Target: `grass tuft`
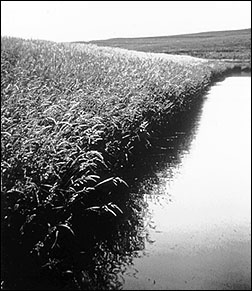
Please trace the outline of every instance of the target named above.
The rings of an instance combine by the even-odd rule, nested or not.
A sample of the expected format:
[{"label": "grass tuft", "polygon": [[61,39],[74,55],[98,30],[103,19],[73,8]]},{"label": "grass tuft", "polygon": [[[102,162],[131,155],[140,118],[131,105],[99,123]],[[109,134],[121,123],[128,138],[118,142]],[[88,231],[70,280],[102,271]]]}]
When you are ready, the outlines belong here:
[{"label": "grass tuft", "polygon": [[3,37],[1,41],[1,157],[1,189],[2,209],[1,214],[4,254],[2,279],[6,288],[18,288],[23,285],[30,271],[37,268],[38,273],[45,269],[50,272],[56,272],[61,280],[67,273],[71,278],[74,288],[78,289],[85,273],[85,264],[77,267],[75,263],[79,255],[90,250],[90,244],[87,238],[106,221],[110,224],[121,217],[125,207],[123,197],[127,191],[128,183],[118,176],[119,170],[132,164],[135,157],[152,146],[151,137],[158,129],[172,120],[181,112],[189,110],[195,100],[211,83],[214,77],[225,72],[225,65],[194,58],[135,52],[119,49],[101,48],[94,45],[63,44],[41,41],[31,41],[15,38]]}]

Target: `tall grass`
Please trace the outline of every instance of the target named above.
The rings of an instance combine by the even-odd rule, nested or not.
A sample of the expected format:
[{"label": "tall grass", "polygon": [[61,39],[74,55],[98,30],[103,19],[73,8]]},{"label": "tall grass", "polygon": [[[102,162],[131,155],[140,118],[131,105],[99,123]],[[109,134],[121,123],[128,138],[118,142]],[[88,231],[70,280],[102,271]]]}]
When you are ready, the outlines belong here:
[{"label": "tall grass", "polygon": [[42,41],[31,41],[4,37],[1,41],[1,152],[2,158],[1,187],[2,210],[1,215],[4,253],[3,260],[3,280],[7,287],[14,281],[12,288],[19,288],[20,280],[14,276],[22,270],[20,277],[24,278],[36,266],[38,271],[45,268],[63,276],[67,272],[72,275],[71,280],[79,286],[75,274],[84,270],[75,266],[75,260],[81,252],[89,248],[87,224],[94,229],[105,220],[111,223],[121,216],[125,206],[124,193],[127,193],[127,183],[118,176],[118,170],[132,163],[132,158],[151,146],[150,138],[156,130],[166,124],[182,111],[188,110],[194,101],[209,85],[216,74],[223,73],[225,66],[192,57],[182,57],[129,51],[120,49],[103,48],[92,45],[62,44]]}]

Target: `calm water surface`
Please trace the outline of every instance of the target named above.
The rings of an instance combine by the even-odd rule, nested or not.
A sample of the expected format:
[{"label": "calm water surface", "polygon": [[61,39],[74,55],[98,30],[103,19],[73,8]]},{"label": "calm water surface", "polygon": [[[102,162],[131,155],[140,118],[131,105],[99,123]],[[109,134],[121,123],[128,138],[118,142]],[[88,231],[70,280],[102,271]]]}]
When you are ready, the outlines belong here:
[{"label": "calm water surface", "polygon": [[180,141],[171,146],[170,158],[164,157],[164,163],[160,157],[157,164],[161,163],[153,175],[139,181],[138,192],[142,195],[145,205],[142,212],[142,245],[120,275],[123,283],[120,289],[131,290],[152,290],[156,289],[171,290],[251,290],[251,284],[251,109],[251,77],[245,76],[232,76],[217,84],[210,89],[197,113],[190,121],[191,125],[186,128],[175,133],[173,138]]}]

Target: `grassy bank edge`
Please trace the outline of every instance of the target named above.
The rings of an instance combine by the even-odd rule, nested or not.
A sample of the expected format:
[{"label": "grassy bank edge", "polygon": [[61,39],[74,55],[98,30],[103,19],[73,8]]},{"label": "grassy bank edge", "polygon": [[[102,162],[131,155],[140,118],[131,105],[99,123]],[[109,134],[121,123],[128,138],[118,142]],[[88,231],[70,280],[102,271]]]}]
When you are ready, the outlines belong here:
[{"label": "grassy bank edge", "polygon": [[[6,207],[11,207],[12,221],[5,221],[6,209],[4,209],[2,217],[4,221],[5,249],[8,243],[9,250],[19,257],[18,262],[10,262],[9,271],[15,264],[14,270],[23,270],[22,260],[30,262],[33,267],[34,253],[37,261],[36,252],[42,254],[39,259],[39,266],[48,264],[48,268],[58,268],[59,272],[66,272],[66,266],[56,265],[50,260],[54,255],[54,249],[57,244],[65,245],[64,239],[72,241],[75,246],[71,251],[71,256],[77,256],[80,251],[79,244],[85,240],[85,236],[78,227],[83,219],[90,222],[94,214],[99,215],[98,223],[105,219],[110,223],[121,216],[124,205],[123,193],[127,191],[127,182],[123,181],[118,173],[122,167],[127,168],[131,162],[141,155],[145,155],[151,145],[150,137],[157,133],[164,125],[175,120],[181,112],[189,110],[197,100],[212,84],[228,75],[237,71],[237,67],[210,62],[212,69],[210,77],[206,79],[204,85],[197,92],[183,96],[178,96],[172,110],[163,111],[162,115],[152,115],[147,111],[145,117],[136,121],[136,126],[126,133],[117,132],[110,135],[118,146],[112,156],[102,150],[102,147],[92,148],[89,152],[77,154],[66,166],[64,174],[61,178],[64,184],[57,188],[54,184],[38,189],[36,184],[30,182],[27,197],[22,197],[23,193],[18,188],[5,190],[2,197],[7,194],[13,196],[14,201]],[[82,170],[83,162],[88,164],[89,168],[101,167],[96,171],[91,172],[85,177],[86,186],[83,192],[83,184],[79,174]],[[61,188],[66,186],[65,182],[66,177],[71,177],[74,182],[74,194],[65,191],[65,195],[69,195],[68,199],[62,196]],[[52,194],[45,201],[41,201],[41,191]],[[14,225],[16,221],[17,225],[11,231],[6,230],[7,224]],[[71,264],[67,266],[71,272],[77,272]],[[11,253],[6,253],[5,263]],[[91,197],[86,204],[86,196]],[[41,233],[45,235],[41,241]],[[17,241],[21,241],[21,245],[17,245]],[[32,254],[32,258],[26,258]],[[120,191],[122,196],[117,195]],[[96,141],[99,143],[99,136]],[[86,205],[82,205],[85,200]],[[74,243],[78,240],[77,245]]]}]

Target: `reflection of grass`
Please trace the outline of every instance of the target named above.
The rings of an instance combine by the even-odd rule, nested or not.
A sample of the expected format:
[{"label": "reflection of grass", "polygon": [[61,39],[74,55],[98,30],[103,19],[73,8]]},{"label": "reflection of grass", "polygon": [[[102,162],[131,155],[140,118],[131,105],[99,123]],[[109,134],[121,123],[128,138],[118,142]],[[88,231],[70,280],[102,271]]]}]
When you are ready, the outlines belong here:
[{"label": "reflection of grass", "polygon": [[[103,227],[93,248],[88,253],[84,255],[85,260],[81,262],[79,270],[82,273],[85,269],[86,278],[78,281],[78,282],[82,289],[91,288],[88,290],[118,290],[123,284],[123,277],[121,277],[124,273],[128,266],[132,264],[134,257],[139,257],[138,251],[144,250],[145,244],[145,234],[142,223],[142,216],[141,212],[144,206],[147,207],[141,199],[134,199],[134,201],[129,200],[130,206],[119,223],[118,219],[116,224],[111,228],[111,224]],[[87,261],[88,263],[88,269],[87,266]]]},{"label": "reflection of grass", "polygon": [[225,66],[189,57],[172,57],[100,48],[93,46],[66,45],[40,41],[27,41],[11,38],[2,38],[1,70],[2,76],[1,85],[2,149],[2,181],[1,185],[3,246],[3,278],[6,288],[19,288],[24,283],[32,285],[32,276],[36,278],[45,273],[54,274],[63,285],[69,276],[74,281],[80,270],[84,271],[85,264],[78,268],[76,260],[80,254],[89,252],[98,237],[96,233],[101,233],[107,226],[113,227],[125,211],[127,184],[118,175],[119,169],[130,166],[132,159],[151,146],[151,135],[181,112],[188,110],[198,95],[204,91],[216,75],[226,70]]}]

